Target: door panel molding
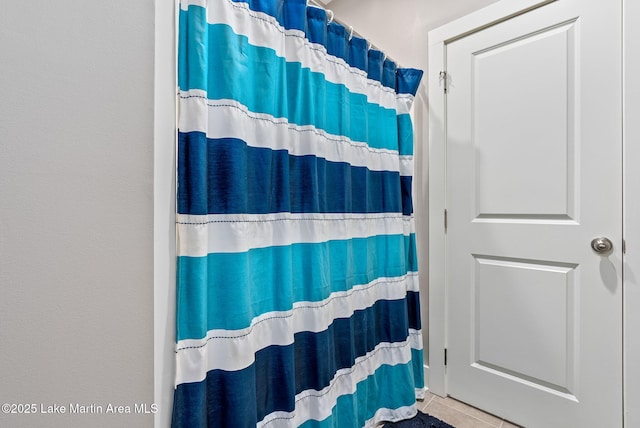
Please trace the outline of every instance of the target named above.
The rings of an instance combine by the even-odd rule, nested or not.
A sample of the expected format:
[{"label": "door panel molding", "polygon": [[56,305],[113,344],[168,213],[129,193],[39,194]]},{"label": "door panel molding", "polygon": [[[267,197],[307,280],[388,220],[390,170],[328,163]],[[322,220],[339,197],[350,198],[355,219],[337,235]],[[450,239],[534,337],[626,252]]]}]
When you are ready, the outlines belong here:
[{"label": "door panel molding", "polygon": [[447,392],[446,385],[444,350],[446,343],[445,309],[446,305],[445,272],[445,246],[446,152],[446,119],[445,115],[446,101],[444,91],[446,76],[442,79],[440,72],[445,69],[446,57],[446,44],[513,17],[558,0],[502,0],[429,32],[428,38],[429,50],[429,67],[427,74],[429,97],[429,282],[429,359],[426,371],[428,388],[433,393],[445,397]]}]

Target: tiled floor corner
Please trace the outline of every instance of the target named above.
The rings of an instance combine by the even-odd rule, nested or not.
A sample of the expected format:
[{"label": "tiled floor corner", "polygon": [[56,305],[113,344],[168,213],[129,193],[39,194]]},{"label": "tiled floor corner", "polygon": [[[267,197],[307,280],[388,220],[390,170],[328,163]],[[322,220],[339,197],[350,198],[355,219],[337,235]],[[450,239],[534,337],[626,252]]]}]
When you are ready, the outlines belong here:
[{"label": "tiled floor corner", "polygon": [[485,412],[449,397],[443,398],[427,392],[424,400],[418,402],[418,408],[423,411],[457,428],[520,428],[519,426]]}]

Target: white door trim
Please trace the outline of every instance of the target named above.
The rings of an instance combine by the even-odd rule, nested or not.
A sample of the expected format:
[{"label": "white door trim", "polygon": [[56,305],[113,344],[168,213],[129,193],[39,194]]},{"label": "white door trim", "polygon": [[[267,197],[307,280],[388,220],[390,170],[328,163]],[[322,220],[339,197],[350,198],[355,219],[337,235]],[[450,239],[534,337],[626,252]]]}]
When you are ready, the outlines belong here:
[{"label": "white door trim", "polygon": [[[429,339],[428,386],[431,392],[444,396],[447,392],[443,351],[446,347],[446,288],[444,211],[446,190],[445,169],[446,164],[445,99],[439,72],[444,68],[446,42],[486,27],[487,23],[499,22],[505,18],[544,3],[538,0],[503,0],[475,13],[452,22],[429,33],[429,68],[428,72],[429,92],[429,262]],[[623,0],[623,68],[624,120],[623,124],[624,158],[624,236],[626,243],[623,286],[624,292],[624,427],[640,426],[640,363],[640,310],[640,221],[636,220],[640,217],[640,123],[637,119],[640,115],[640,60],[640,27],[633,22],[634,17],[640,16],[640,3],[632,0]]]},{"label": "white door trim", "polygon": [[428,273],[429,277],[428,306],[428,347],[429,351],[426,381],[428,387],[431,392],[445,397],[447,392],[444,359],[444,350],[446,346],[446,299],[445,238],[444,217],[446,197],[446,186],[445,101],[443,90],[440,86],[438,70],[442,70],[444,65],[444,40],[429,44],[429,68],[427,77],[429,98],[429,203],[429,230]]},{"label": "white door trim", "polygon": [[446,204],[446,129],[444,83],[439,74],[444,68],[445,60],[445,47],[447,43],[533,9],[558,0],[503,0],[429,32],[429,68],[428,72],[429,92],[429,268],[429,357],[427,375],[427,384],[430,391],[436,395],[446,396],[447,392],[444,359],[444,350],[446,346],[446,288],[444,211]]},{"label": "white door trim", "polygon": [[177,88],[177,32],[176,28],[179,5],[176,1],[155,0],[155,42],[154,86],[154,219],[154,259],[153,263],[154,275],[154,402],[159,407],[153,418],[155,428],[167,428],[171,426],[175,372],[176,268],[176,239],[175,235],[176,189],[175,181],[176,177],[177,105],[176,100]]},{"label": "white door trim", "polygon": [[439,42],[447,43],[476,32],[505,20],[559,0],[502,0],[444,25],[429,32],[429,45]]},{"label": "white door trim", "polygon": [[640,238],[640,157],[640,98],[640,29],[634,19],[640,16],[640,3],[636,0],[623,0],[623,98],[624,102],[623,109],[624,189],[624,233],[627,250],[624,262],[623,288],[624,372],[624,413],[625,427],[640,427],[640,310]]}]

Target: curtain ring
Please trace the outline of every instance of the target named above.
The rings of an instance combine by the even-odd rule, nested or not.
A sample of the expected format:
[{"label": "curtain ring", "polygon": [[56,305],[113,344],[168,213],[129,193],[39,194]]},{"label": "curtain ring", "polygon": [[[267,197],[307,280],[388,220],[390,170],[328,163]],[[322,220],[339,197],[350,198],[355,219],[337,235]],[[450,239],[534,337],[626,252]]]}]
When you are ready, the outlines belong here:
[{"label": "curtain ring", "polygon": [[353,26],[350,26],[349,42],[350,41],[351,41],[353,37],[354,31],[354,30]]},{"label": "curtain ring", "polygon": [[330,15],[330,17],[327,23],[327,25],[331,23],[332,21],[333,23],[334,18],[334,14],[332,10],[327,10],[327,11]]}]

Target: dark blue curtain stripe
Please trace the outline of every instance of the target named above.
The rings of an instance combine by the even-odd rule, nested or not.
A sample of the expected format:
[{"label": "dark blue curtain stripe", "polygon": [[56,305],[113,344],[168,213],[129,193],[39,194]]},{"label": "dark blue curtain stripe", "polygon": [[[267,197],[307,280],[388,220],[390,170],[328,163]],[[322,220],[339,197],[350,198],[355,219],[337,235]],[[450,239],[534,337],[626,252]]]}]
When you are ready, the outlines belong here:
[{"label": "dark blue curtain stripe", "polygon": [[206,91],[208,100],[233,99],[245,106],[252,112],[267,114],[277,118],[286,118],[290,123],[301,126],[311,125],[332,135],[343,135],[354,141],[363,142],[374,148],[398,150],[396,110],[369,102],[366,95],[351,92],[345,85],[328,82],[323,74],[305,68],[298,62],[287,62],[283,57],[278,57],[272,49],[250,45],[246,36],[236,35],[228,25],[208,25],[201,7],[190,7],[188,12],[182,10],[195,24],[189,28],[203,26],[204,35],[200,36],[208,43],[193,43],[188,34],[182,35],[179,47],[179,85],[181,90],[199,89]]},{"label": "dark blue curtain stripe", "polygon": [[307,6],[307,0],[231,0],[237,3],[247,3],[250,9],[255,11],[264,13],[274,17],[280,25],[287,29],[292,29],[305,31],[306,25],[305,15]]},{"label": "dark blue curtain stripe", "polygon": [[409,328],[416,330],[421,330],[421,321],[419,292],[408,291],[406,299],[407,313]]},{"label": "dark blue curtain stripe", "polygon": [[421,70],[410,68],[403,68],[397,70],[397,93],[402,94],[410,94],[415,96],[423,75],[423,71]]},{"label": "dark blue curtain stripe", "polygon": [[386,300],[377,301],[372,307],[362,310],[356,311],[352,317],[336,319],[328,329],[320,333],[304,332],[295,334],[294,342],[296,373],[296,394],[308,389],[320,390],[328,386],[335,373],[340,369],[352,367],[356,359],[364,356],[382,342],[393,343],[406,341],[408,336],[408,301],[403,299],[390,301]]},{"label": "dark blue curtain stripe", "polygon": [[[174,402],[172,424],[172,428],[196,428],[200,427],[217,428],[254,428],[259,420],[257,416],[258,408],[256,401],[256,390],[264,388],[256,384],[258,375],[255,364],[239,371],[230,371],[216,370],[208,372],[205,381],[178,385],[174,392]],[[279,397],[278,389],[274,390],[275,397]],[[291,403],[289,407],[293,406],[293,394],[290,399]]]},{"label": "dark blue curtain stripe", "polygon": [[412,176],[400,176],[400,186],[402,197],[402,209],[403,215],[409,216],[413,214],[412,191]]},{"label": "dark blue curtain stripe", "polygon": [[301,31],[305,31],[307,25],[306,12],[307,6],[306,4],[307,0],[284,0],[283,17],[284,15],[284,27],[288,29],[292,29]]},{"label": "dark blue curtain stripe", "polygon": [[355,36],[353,36],[348,44],[349,48],[348,62],[350,66],[354,67],[367,72],[368,68],[368,57],[367,53],[368,47],[368,43],[365,39]]},{"label": "dark blue curtain stripe", "polygon": [[329,54],[343,59],[347,60],[347,35],[345,27],[335,22],[328,23],[328,29],[327,50]]},{"label": "dark blue curtain stripe", "polygon": [[397,68],[396,63],[386,58],[383,63],[382,85],[388,87],[392,89],[396,89],[396,70]]},{"label": "dark blue curtain stripe", "polygon": [[[242,253],[214,253],[204,257],[178,257],[177,291],[179,296],[177,311],[177,340],[205,338],[207,331],[218,329],[237,330],[249,327],[254,318],[266,313],[292,310],[294,302],[319,302],[325,300],[333,293],[351,290],[356,286],[369,284],[380,278],[389,278],[387,283],[379,286],[394,285],[405,280],[405,274],[417,271],[417,259],[415,253],[415,233],[409,236],[397,235],[387,235],[331,241],[320,243],[299,243],[288,246],[258,248]],[[233,286],[242,283],[243,287]]]},{"label": "dark blue curtain stripe", "polygon": [[380,50],[370,49],[368,52],[368,78],[374,80],[382,82],[383,70],[384,55]]},{"label": "dark blue curtain stripe", "polygon": [[[266,412],[266,408],[279,408],[290,413],[294,408],[293,396],[285,397],[278,393],[279,389],[287,390],[291,387],[289,382],[283,382],[277,378],[270,378],[266,381],[273,389],[271,394],[265,390],[258,391],[259,398],[250,392],[256,386],[257,367],[253,365],[244,370],[235,372],[215,370],[208,373],[205,381],[178,385],[175,392],[172,427],[179,428],[208,427],[213,428],[253,428],[262,419],[258,415]],[[355,394],[339,396],[332,415],[323,421],[310,420],[300,426],[305,428],[316,427],[326,428],[339,427],[360,427],[382,407],[393,409],[412,405],[415,401],[414,389],[404,387],[414,380],[414,369],[411,363],[393,365],[384,364],[365,380],[357,384]],[[293,347],[280,347],[280,358],[285,359],[290,355]]]},{"label": "dark blue curtain stripe", "polygon": [[[343,162],[331,162],[315,156],[292,156],[285,150],[249,147],[244,141],[236,139],[207,139],[205,134],[200,132],[179,133],[178,144],[178,172],[177,207],[179,213],[199,215],[210,214],[234,214],[238,213],[259,214],[286,212],[297,213],[389,213],[408,212],[406,197],[410,197],[411,179],[393,171],[372,171],[364,167],[351,166]],[[405,189],[408,185],[408,192],[405,196]]]},{"label": "dark blue curtain stripe", "polygon": [[317,7],[307,7],[307,19],[306,38],[312,43],[323,45],[326,45],[327,29],[327,15],[325,10]]},{"label": "dark blue curtain stripe", "polygon": [[[283,12],[284,0],[232,0],[233,2],[240,3],[247,3],[250,9],[257,12],[261,12],[274,17],[281,24],[279,25],[285,26],[285,22],[283,16]],[[217,0],[220,1],[225,1],[223,0]]]},{"label": "dark blue curtain stripe", "polygon": [[[338,370],[354,366],[356,359],[372,351],[381,343],[399,343],[407,340],[409,328],[415,328],[408,323],[409,315],[407,311],[411,304],[407,299],[389,301],[385,300],[376,302],[372,307],[357,311],[349,318],[336,319],[327,330],[320,332],[302,332],[294,334],[294,344],[285,346],[270,346],[255,353],[255,364],[242,370],[232,372],[220,370],[213,370],[208,373],[206,383],[214,382],[216,389],[206,391],[216,395],[214,411],[223,413],[231,410],[220,404],[226,402],[229,407],[236,407],[233,413],[237,414],[237,401],[245,399],[250,402],[251,398],[245,397],[244,391],[248,385],[257,385],[257,395],[254,399],[258,412],[248,412],[259,421],[274,411],[292,411],[294,407],[293,397],[303,391],[312,389],[318,391],[328,386]],[[189,389],[181,385],[177,388]],[[189,401],[194,399],[184,398]]]}]

